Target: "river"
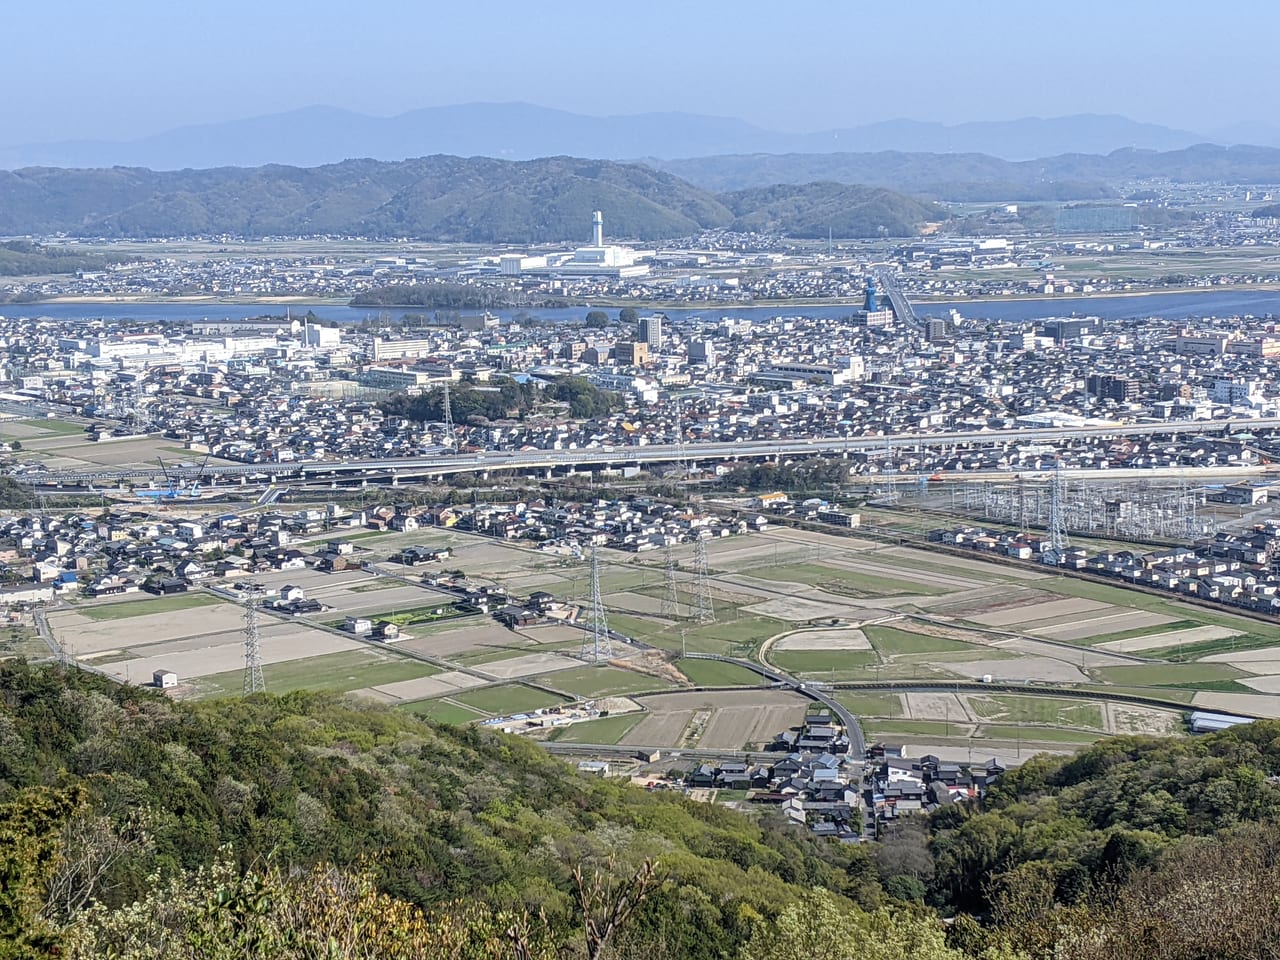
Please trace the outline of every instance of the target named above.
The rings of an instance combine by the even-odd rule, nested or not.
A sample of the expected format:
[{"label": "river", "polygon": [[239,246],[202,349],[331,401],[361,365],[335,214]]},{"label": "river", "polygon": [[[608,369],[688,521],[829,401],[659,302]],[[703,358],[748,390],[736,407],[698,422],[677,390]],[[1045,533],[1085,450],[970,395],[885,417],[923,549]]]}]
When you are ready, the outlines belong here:
[{"label": "river", "polygon": [[[1096,316],[1110,320],[1150,317],[1174,319],[1244,316],[1280,316],[1280,290],[1235,289],[1127,296],[1069,297],[925,303],[915,305],[918,316],[947,316],[954,307],[966,318],[1029,322],[1049,317]],[[45,317],[57,320],[81,321],[94,319],[187,322],[203,320],[233,320],[286,313],[284,304],[189,302],[85,302],[0,305],[0,317]],[[656,304],[642,310],[659,310],[675,321],[694,318],[713,319],[729,316],[761,320],[781,315],[837,318],[847,316],[858,304],[835,306],[740,306],[717,304],[700,308],[665,309]],[[318,317],[347,325],[361,323],[383,314],[397,319],[405,313],[434,312],[401,308],[356,308],[328,303],[291,303],[288,308],[296,316],[312,310]],[[490,311],[505,321],[523,317],[555,322],[580,320],[590,307],[501,310]]]}]

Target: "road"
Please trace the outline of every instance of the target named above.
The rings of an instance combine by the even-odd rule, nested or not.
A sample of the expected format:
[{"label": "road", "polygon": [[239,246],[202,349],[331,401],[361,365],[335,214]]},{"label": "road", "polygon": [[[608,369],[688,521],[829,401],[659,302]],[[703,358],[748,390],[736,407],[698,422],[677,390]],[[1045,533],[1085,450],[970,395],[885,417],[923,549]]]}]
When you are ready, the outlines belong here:
[{"label": "road", "polygon": [[987,449],[1044,441],[1213,434],[1280,429],[1280,418],[1249,418],[1075,427],[1035,427],[999,430],[916,432],[878,436],[719,442],[678,445],[610,446],[554,450],[487,451],[479,454],[250,464],[210,463],[203,468],[146,466],[124,469],[102,468],[84,471],[50,471],[26,474],[24,481],[40,487],[138,482],[221,478],[269,481],[294,478],[303,482],[358,478],[376,474],[405,478],[472,472],[636,465],[677,461],[683,457],[691,462],[885,451],[898,448],[941,449],[978,446]]}]

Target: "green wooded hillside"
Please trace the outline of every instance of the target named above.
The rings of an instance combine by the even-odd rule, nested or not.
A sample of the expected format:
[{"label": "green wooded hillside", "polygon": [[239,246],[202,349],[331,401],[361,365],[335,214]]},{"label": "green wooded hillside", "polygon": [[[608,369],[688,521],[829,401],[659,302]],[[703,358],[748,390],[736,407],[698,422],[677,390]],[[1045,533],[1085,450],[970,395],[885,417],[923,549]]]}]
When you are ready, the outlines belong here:
[{"label": "green wooded hillside", "polygon": [[[608,236],[645,240],[683,236],[714,228],[755,229],[758,221],[784,233],[808,229],[809,220],[777,212],[765,218],[743,198],[724,198],[645,165],[562,157],[516,162],[477,157],[432,156],[396,162],[353,160],[312,168],[272,166],[159,172],[138,168],[84,169],[29,168],[0,172],[0,235],[67,233],[75,236],[126,237],[330,235],[410,238],[451,242],[522,243],[589,241],[592,210],[604,210]],[[817,185],[814,202],[824,206],[823,236],[828,219],[836,215],[841,237],[877,236],[887,223],[892,235],[911,236],[924,219],[944,219],[942,212],[890,192],[877,191],[880,203],[912,211],[909,217],[864,216],[865,199],[852,193],[845,207],[826,185]],[[801,196],[811,188],[788,188]]]},{"label": "green wooded hillside", "polygon": [[183,704],[78,672],[6,662],[0,676],[0,957],[328,957],[731,958],[941,960],[1049,957],[1118,960],[1136,947],[1157,960],[1264,957],[1280,930],[1275,891],[1280,880],[1280,788],[1280,723],[1263,722],[1198,739],[1115,738],[1069,758],[1038,758],[1005,776],[981,808],[958,803],[890,827],[879,845],[819,842],[799,828],[579,774],[528,742],[479,730],[436,726],[376,705],[316,693]]}]

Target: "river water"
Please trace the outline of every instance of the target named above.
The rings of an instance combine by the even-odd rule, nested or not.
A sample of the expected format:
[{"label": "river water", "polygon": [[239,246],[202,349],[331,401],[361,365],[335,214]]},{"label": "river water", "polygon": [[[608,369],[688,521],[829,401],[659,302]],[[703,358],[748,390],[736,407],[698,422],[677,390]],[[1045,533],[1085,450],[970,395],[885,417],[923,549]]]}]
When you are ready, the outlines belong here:
[{"label": "river water", "polygon": [[[918,316],[947,316],[954,307],[966,318],[1029,322],[1050,317],[1095,316],[1110,320],[1150,317],[1173,319],[1247,316],[1280,318],[1280,290],[1238,289],[1112,297],[1074,297],[916,304]],[[285,306],[274,304],[150,302],[96,303],[0,304],[0,317],[45,317],[57,320],[79,321],[95,319],[186,322],[204,320],[234,320],[271,315],[284,316]],[[641,310],[659,310],[675,321],[693,318],[713,320],[728,316],[762,320],[777,316],[846,317],[858,304],[842,306],[739,306],[719,304],[693,309],[665,309],[658,305]],[[432,314],[430,310],[395,308],[361,308],[321,303],[292,303],[288,308],[296,317],[311,310],[319,317],[346,325],[360,323],[382,315],[397,319],[407,312]],[[529,318],[557,322],[581,320],[591,307],[504,309],[489,311],[504,320]],[[616,316],[615,307],[606,311]]]}]

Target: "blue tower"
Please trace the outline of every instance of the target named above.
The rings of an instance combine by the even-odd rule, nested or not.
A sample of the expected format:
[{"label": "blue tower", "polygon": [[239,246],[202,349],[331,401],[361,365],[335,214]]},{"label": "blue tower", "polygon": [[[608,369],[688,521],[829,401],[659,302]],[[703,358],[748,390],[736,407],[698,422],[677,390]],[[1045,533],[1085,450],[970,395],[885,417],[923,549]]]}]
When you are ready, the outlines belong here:
[{"label": "blue tower", "polygon": [[877,291],[874,278],[868,278],[867,284],[865,289],[864,306],[864,310],[868,312],[876,312],[878,308]]}]

